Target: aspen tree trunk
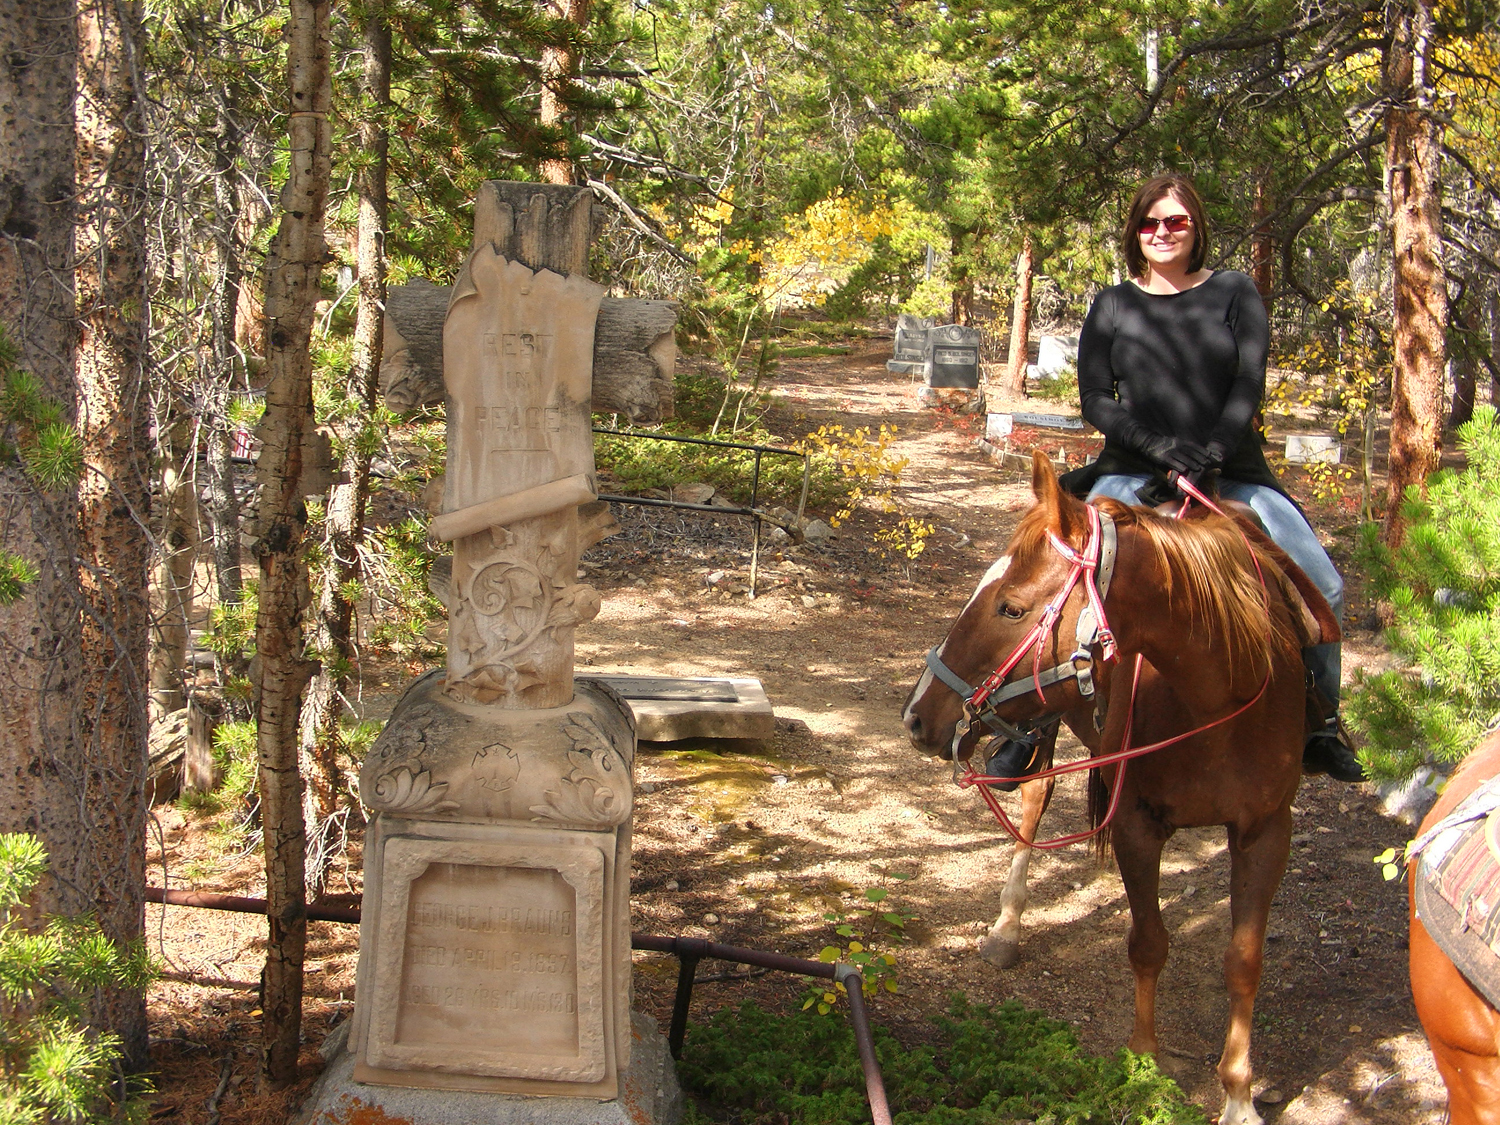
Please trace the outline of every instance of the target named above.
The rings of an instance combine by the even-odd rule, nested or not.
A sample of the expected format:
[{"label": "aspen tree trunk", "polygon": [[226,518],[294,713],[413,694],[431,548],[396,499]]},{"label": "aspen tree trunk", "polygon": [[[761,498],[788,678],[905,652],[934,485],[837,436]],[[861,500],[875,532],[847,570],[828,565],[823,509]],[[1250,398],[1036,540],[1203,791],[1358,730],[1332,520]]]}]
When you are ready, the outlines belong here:
[{"label": "aspen tree trunk", "polygon": [[[325,525],[325,553],[329,561],[319,598],[313,648],[323,656],[322,668],[312,680],[303,710],[302,737],[304,764],[311,764],[309,813],[319,825],[334,815],[343,786],[338,759],[346,672],[356,656],[353,640],[354,605],[342,595],[347,584],[361,577],[360,557],[370,484],[371,461],[378,436],[376,419],[386,297],[385,227],[387,218],[388,112],[390,104],[391,37],[384,4],[377,0],[367,6],[363,34],[363,90],[365,105],[359,126],[360,145],[367,158],[356,179],[359,196],[357,261],[358,291],[350,395],[364,406],[346,445],[340,481],[330,490]],[[321,887],[327,858],[324,848],[310,848],[308,884],[315,891]]]},{"label": "aspen tree trunk", "polygon": [[1440,127],[1430,112],[1432,91],[1428,75],[1433,24],[1431,0],[1416,0],[1415,4],[1399,6],[1386,61],[1386,85],[1392,102],[1386,116],[1386,170],[1394,269],[1393,372],[1387,506],[1382,538],[1391,547],[1401,544],[1406,529],[1400,506],[1406,489],[1414,485],[1425,491],[1427,477],[1438,468],[1441,450],[1447,309],[1446,283],[1443,269],[1440,203]]},{"label": "aspen tree trunk", "polygon": [[767,67],[762,59],[749,62],[751,81],[751,95],[754,99],[751,120],[749,163],[747,179],[747,205],[750,229],[751,250],[746,265],[746,281],[753,288],[759,288],[763,274],[763,255],[765,236],[766,190],[766,143]]},{"label": "aspen tree trunk", "polygon": [[[567,119],[570,88],[578,67],[579,55],[574,46],[564,43],[543,48],[541,57],[542,86],[540,108],[540,123],[545,126],[559,126]],[[566,21],[581,29],[586,28],[593,0],[544,0],[543,9],[552,18]],[[540,163],[540,175],[544,182],[567,185],[574,183],[574,169],[571,159],[566,154],[545,157]]]},{"label": "aspen tree trunk", "polygon": [[[145,376],[145,131],[140,94],[135,85],[141,9],[134,0],[88,0],[77,8],[78,67],[75,118],[79,199],[76,282],[80,327],[77,355],[78,425],[83,444],[84,470],[79,487],[79,579],[84,601],[81,678],[73,698],[87,742],[76,768],[87,801],[82,811],[92,859],[81,888],[106,933],[116,940],[139,939],[144,925],[145,784],[148,760],[149,528],[151,499],[150,395]],[[94,1020],[121,1033],[130,1066],[148,1064],[144,992],[110,988],[94,1003]]]},{"label": "aspen tree trunk", "polygon": [[291,0],[287,27],[290,167],[280,200],[281,218],[267,258],[265,307],[267,391],[258,469],[261,494],[255,551],[260,571],[255,704],[267,882],[268,942],[262,989],[265,1078],[280,1087],[297,1077],[306,926],[304,871],[305,833],[298,754],[300,701],[314,667],[304,656],[302,615],[310,599],[303,541],[307,517],[301,480],[313,432],[311,335],[322,267],[326,258],[324,219],[330,172],[329,0]]},{"label": "aspen tree trunk", "polygon": [[1029,234],[1023,237],[1023,244],[1017,260],[1016,287],[1013,309],[1009,359],[1004,384],[1006,391],[1013,395],[1024,397],[1026,392],[1026,375],[1032,307],[1033,253],[1032,239]]}]

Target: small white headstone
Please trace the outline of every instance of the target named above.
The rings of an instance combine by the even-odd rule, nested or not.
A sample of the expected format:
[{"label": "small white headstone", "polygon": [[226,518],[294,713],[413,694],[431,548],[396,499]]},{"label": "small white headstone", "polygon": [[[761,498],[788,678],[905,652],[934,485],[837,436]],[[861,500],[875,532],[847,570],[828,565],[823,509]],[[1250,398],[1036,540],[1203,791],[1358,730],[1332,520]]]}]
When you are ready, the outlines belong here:
[{"label": "small white headstone", "polygon": [[1034,366],[1035,377],[1046,379],[1071,378],[1076,374],[1078,347],[1078,336],[1043,335],[1039,340],[1038,362]]},{"label": "small white headstone", "polygon": [[1288,435],[1286,439],[1285,454],[1287,462],[1295,464],[1322,463],[1337,464],[1341,462],[1341,448],[1337,438],[1329,435]]},{"label": "small white headstone", "polygon": [[1011,434],[1013,427],[1013,416],[1008,413],[988,413],[985,436],[987,441],[994,442],[1001,441]]}]

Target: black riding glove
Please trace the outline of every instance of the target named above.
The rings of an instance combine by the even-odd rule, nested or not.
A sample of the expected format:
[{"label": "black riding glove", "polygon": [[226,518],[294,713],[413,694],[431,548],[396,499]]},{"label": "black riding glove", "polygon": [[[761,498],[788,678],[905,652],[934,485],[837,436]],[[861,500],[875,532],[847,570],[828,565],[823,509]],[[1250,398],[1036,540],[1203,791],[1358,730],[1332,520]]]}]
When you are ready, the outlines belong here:
[{"label": "black riding glove", "polygon": [[1153,434],[1141,450],[1147,457],[1181,473],[1191,476],[1200,472],[1210,464],[1210,453],[1205,447],[1187,439],[1162,437]]},{"label": "black riding glove", "polygon": [[1121,428],[1119,439],[1123,445],[1162,466],[1189,475],[1196,474],[1208,465],[1209,453],[1202,445],[1187,439],[1166,437],[1131,419]]},{"label": "black riding glove", "polygon": [[1206,467],[1210,469],[1221,469],[1228,458],[1235,451],[1228,444],[1218,440],[1213,440],[1207,443],[1206,449],[1209,459]]}]

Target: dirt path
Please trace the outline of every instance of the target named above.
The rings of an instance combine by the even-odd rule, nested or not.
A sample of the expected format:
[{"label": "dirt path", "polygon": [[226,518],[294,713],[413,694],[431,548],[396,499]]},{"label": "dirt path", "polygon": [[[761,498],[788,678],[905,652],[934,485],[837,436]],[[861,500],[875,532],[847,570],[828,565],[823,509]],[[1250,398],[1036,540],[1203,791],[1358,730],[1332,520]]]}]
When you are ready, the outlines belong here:
[{"label": "dirt path", "polygon": [[[978,959],[977,948],[995,917],[1011,851],[974,795],[954,788],[944,765],[914,755],[899,725],[899,710],[927,648],[946,627],[1031,500],[1025,479],[996,469],[972,448],[973,422],[917,409],[910,383],[883,371],[889,344],[850,357],[785,362],[776,381],[774,422],[790,436],[822,421],[899,425],[906,504],[939,528],[911,571],[867,552],[868,535],[762,556],[761,597],[747,599],[748,534],[734,524],[627,513],[628,535],[602,543],[586,560],[590,580],[605,594],[602,614],[578,634],[579,671],[759,676],[778,714],[778,735],[768,744],[702,743],[642,746],[638,759],[633,923],[636,931],[697,936],[809,957],[837,939],[825,914],[857,909],[872,886],[889,890],[887,905],[916,916],[896,952],[899,993],[878,998],[873,1016],[906,1039],[920,1039],[954,991],[987,1003],[1011,997],[1075,1025],[1088,1050],[1113,1053],[1128,1036],[1132,988],[1124,947],[1128,916],[1119,877],[1080,848],[1035,859],[1021,962],[1003,973]],[[1371,857],[1411,833],[1377,814],[1371,793],[1318,778],[1306,782],[1297,801],[1293,864],[1275,905],[1253,1048],[1263,1114],[1286,1125],[1343,1122],[1418,1125],[1440,1121],[1442,1093],[1415,1020],[1406,980],[1404,894],[1381,880]],[[198,1121],[224,1058],[237,1075],[222,1105],[224,1123],[279,1120],[277,1108],[251,1095],[256,1025],[252,987],[263,956],[260,924],[213,912],[151,909],[175,974],[242,982],[219,990],[168,980],[152,990],[153,1031],[176,1121]],[[1214,1071],[1227,1011],[1220,964],[1228,929],[1227,862],[1222,830],[1179,833],[1163,859],[1164,916],[1174,942],[1160,992],[1161,1063],[1212,1114],[1222,1101]],[[357,939],[351,927],[315,923],[309,953],[307,1045],[350,1010]],[[207,862],[191,816],[166,809],[161,835],[174,885],[261,894],[256,860]],[[807,984],[776,974],[704,984],[695,993],[694,1018],[753,996],[765,1005],[800,1005]],[[665,1020],[670,1011],[675,961],[637,954],[637,1005]],[[388,710],[410,669],[365,676],[367,712]],[[1046,823],[1058,829],[1084,823],[1081,784],[1063,783]],[[1346,649],[1349,666],[1381,656],[1370,634],[1356,631]],[[333,889],[359,891],[357,836],[352,867]]]},{"label": "dirt path", "polygon": [[[900,995],[880,997],[876,1017],[912,1036],[955,990],[991,1002],[1010,997],[1076,1024],[1088,1049],[1112,1053],[1128,1037],[1132,987],[1124,946],[1128,915],[1119,878],[1079,848],[1035,859],[1023,959],[1004,973],[979,960],[976,949],[996,915],[1010,850],[973,794],[954,788],[945,766],[913,755],[898,724],[899,709],[926,648],[941,634],[1030,501],[1020,473],[1002,473],[972,449],[972,437],[951,418],[917,411],[908,382],[885,375],[881,351],[847,360],[782,370],[777,393],[809,422],[898,423],[907,469],[905,501],[941,528],[908,581],[888,562],[851,584],[836,565],[824,576],[810,551],[762,567],[767,578],[801,580],[752,600],[707,589],[696,571],[644,562],[606,594],[605,609],[578,649],[599,670],[759,675],[785,728],[769,747],[645,746],[639,759],[635,897],[637,930],[695,935],[809,956],[836,939],[824,913],[855,908],[867,887],[889,888],[891,902],[918,915],[911,944],[897,950]],[[1410,833],[1379,815],[1366,789],[1309,779],[1298,796],[1293,864],[1276,902],[1256,1026],[1257,1091],[1273,1090],[1266,1117],[1287,1122],[1436,1122],[1441,1094],[1416,1023],[1406,983],[1404,895],[1382,881],[1371,857]],[[1220,964],[1228,930],[1227,861],[1222,829],[1181,832],[1166,848],[1163,908],[1174,946],[1162,983],[1160,1018],[1164,1065],[1195,1099],[1216,1113],[1222,1096],[1214,1073],[1227,1009]],[[794,1001],[805,986],[763,979],[702,988],[694,1013],[753,994]],[[638,990],[646,1007],[667,1015],[674,969],[659,959],[641,956]],[[1084,823],[1081,784],[1063,783],[1048,819],[1054,827]],[[1350,664],[1378,656],[1370,636],[1354,636]]]}]

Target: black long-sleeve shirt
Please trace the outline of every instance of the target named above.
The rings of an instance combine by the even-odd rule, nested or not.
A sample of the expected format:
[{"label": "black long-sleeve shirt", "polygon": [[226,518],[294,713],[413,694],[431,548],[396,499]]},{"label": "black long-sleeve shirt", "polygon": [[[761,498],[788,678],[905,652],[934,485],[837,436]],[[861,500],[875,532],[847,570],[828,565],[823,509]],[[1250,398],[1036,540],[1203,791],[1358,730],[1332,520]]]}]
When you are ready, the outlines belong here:
[{"label": "black long-sleeve shirt", "polygon": [[1160,472],[1162,468],[1142,455],[1137,444],[1142,431],[1206,444],[1218,440],[1229,452],[1222,470],[1224,477],[1280,487],[1266,464],[1258,439],[1249,430],[1264,391],[1269,329],[1265,307],[1250,277],[1237,271],[1217,271],[1196,287],[1174,294],[1151,294],[1129,281],[1108,288],[1096,299],[1082,330],[1077,361],[1082,415],[1106,436],[1098,472]]}]

